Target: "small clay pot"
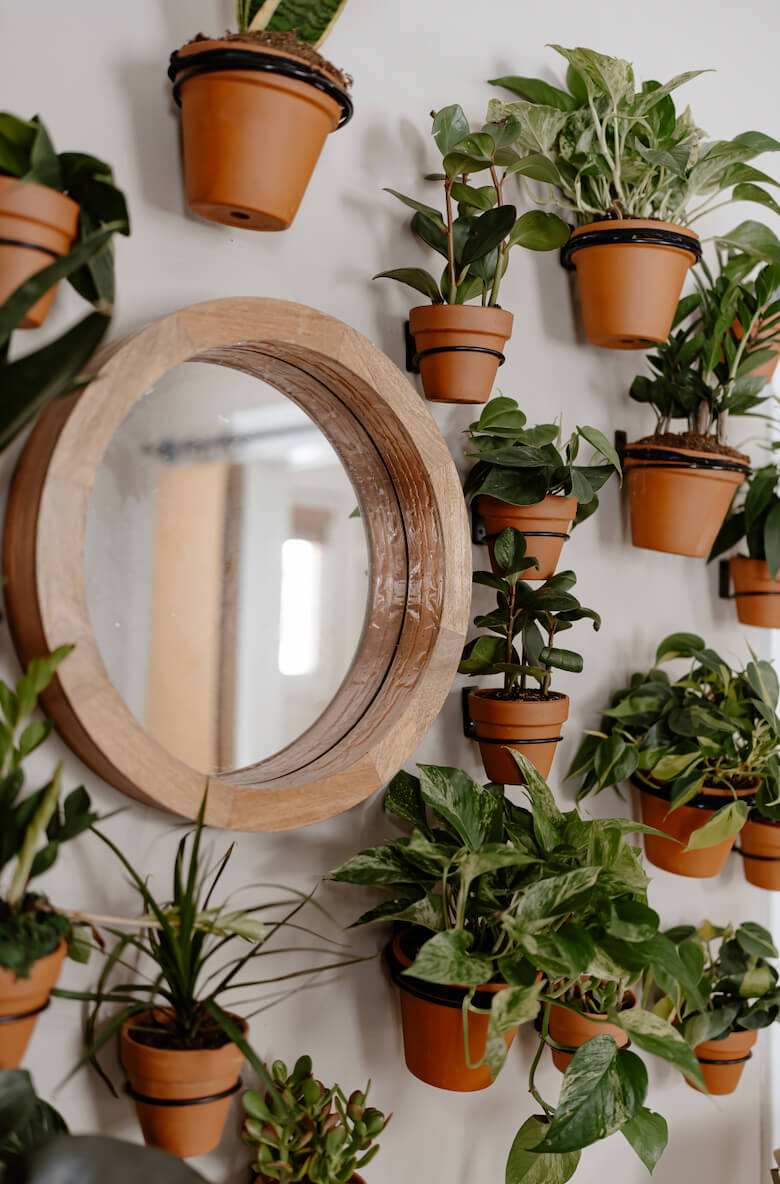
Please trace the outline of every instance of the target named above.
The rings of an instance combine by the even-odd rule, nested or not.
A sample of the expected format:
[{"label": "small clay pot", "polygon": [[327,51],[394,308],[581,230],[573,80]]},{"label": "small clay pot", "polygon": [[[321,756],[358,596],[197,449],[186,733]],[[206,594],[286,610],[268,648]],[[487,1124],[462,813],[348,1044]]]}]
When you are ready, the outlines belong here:
[{"label": "small clay pot", "polygon": [[[215,39],[192,42],[171,55],[169,72],[182,112],[182,132],[187,199],[194,212],[207,219],[236,227],[269,231],[285,230],[292,223],[326,140],[352,114],[351,100],[333,79],[292,54],[265,44]],[[279,59],[279,71],[251,68],[252,61]],[[199,72],[204,61],[212,68]]]},{"label": "small clay pot", "polygon": [[[693,1049],[700,1065],[705,1084],[710,1094],[717,1095],[732,1094],[738,1086],[745,1064],[752,1054],[751,1050],[757,1039],[757,1031],[732,1031],[725,1039],[702,1042]],[[688,1082],[695,1090],[700,1087]]]},{"label": "small clay pot", "polygon": [[[220,1143],[233,1095],[240,1089],[240,1071],[245,1058],[235,1043],[229,1042],[218,1048],[201,1050],[181,1050],[150,1047],[133,1038],[133,1026],[150,1022],[153,1013],[147,1011],[123,1023],[120,1033],[120,1060],[128,1079],[128,1091],[133,1098],[145,1143],[184,1158],[205,1154]],[[249,1026],[240,1017],[231,1014],[231,1018],[244,1034]]]},{"label": "small clay pot", "polygon": [[[527,555],[535,557],[539,564],[538,568],[532,567],[522,576],[526,580],[545,580],[554,575],[563,545],[568,538],[569,527],[577,511],[577,498],[560,495],[547,495],[541,502],[526,506],[516,506],[489,495],[480,495],[477,499],[477,511],[482,519],[490,540],[511,526],[523,533],[527,541]],[[492,540],[489,547],[492,570],[497,574],[503,574],[494,559]]]},{"label": "small clay pot", "polygon": [[[403,971],[412,965],[420,941],[411,927],[399,932],[385,950],[392,979],[399,988],[405,1061],[408,1069],[418,1079],[438,1088],[459,1092],[471,1092],[487,1088],[494,1081],[486,1064],[472,1069],[467,1063],[463,1026],[462,1003],[468,991],[463,987],[434,984],[404,975]],[[489,1016],[470,1011],[468,1017],[468,1047],[471,1063],[479,1062],[485,1053]],[[506,989],[506,982],[491,982],[480,987],[474,998],[476,1007],[488,1009],[496,992]],[[508,1049],[514,1039],[517,1028],[513,1028],[504,1038]]]},{"label": "small clay pot", "polygon": [[670,332],[687,271],[701,254],[698,236],[686,227],[650,219],[620,219],[595,222],[575,229],[562,251],[563,265],[576,269],[585,331],[589,342],[602,348],[617,349],[646,349],[648,342],[664,343]]},{"label": "small clay pot", "polygon": [[[21,183],[14,177],[0,176],[0,306],[24,282],[68,252],[77,234],[80,207],[75,201],[51,188],[35,183]],[[44,322],[53,302],[56,289],[56,284],[30,308],[18,328],[38,328]]]},{"label": "small clay pot", "polygon": [[638,443],[627,445],[624,456],[624,468],[629,494],[632,541],[634,546],[669,553],[695,557],[707,556],[730,507],[735,490],[745,479],[750,467],[726,455],[683,449],[670,449],[668,445]]},{"label": "small clay pot", "polygon": [[[775,348],[774,357],[763,364],[748,372],[751,375],[764,377],[767,384],[771,382],[780,360],[780,340],[776,337],[761,348]],[[744,335],[743,327],[736,317],[732,324],[731,331],[733,336],[738,343]],[[761,325],[760,320],[754,333],[761,333]]]},{"label": "small clay pot", "polygon": [[491,781],[506,785],[519,785],[524,783],[524,779],[509,750],[513,749],[525,755],[543,778],[548,776],[560,737],[561,726],[568,717],[570,697],[563,695],[542,700],[518,700],[495,698],[493,691],[475,690],[468,695],[469,714],[475,727],[475,738],[479,743],[482,762],[487,776]]},{"label": "small clay pot", "polygon": [[512,314],[500,308],[473,305],[436,304],[415,307],[410,310],[410,331],[414,338],[425,397],[432,402],[464,404],[483,404],[490,397],[505,344],[511,335],[513,322]]},{"label": "small clay pot", "polygon": [[[549,1035],[556,1043],[564,1045],[575,1051],[593,1037],[600,1035],[608,1035],[613,1037],[619,1047],[624,1047],[629,1041],[628,1033],[616,1025],[606,1021],[606,1014],[585,1015],[585,1013],[571,1011],[557,1004],[552,1004],[550,1008]],[[552,1048],[551,1052],[554,1066],[564,1073],[575,1052],[568,1052]],[[625,992],[625,1009],[635,1009],[639,1003],[633,992]]]},{"label": "small clay pot", "polygon": [[[696,878],[710,878],[720,873],[735,842],[735,836],[709,847],[684,851],[693,832],[703,826],[714,813],[735,796],[731,791],[718,787],[705,785],[695,803],[683,806],[669,812],[669,786],[648,786],[639,784],[642,820],[646,824],[664,832],[669,839],[645,833],[643,838],[646,857],[651,864],[675,874]],[[758,780],[752,788],[735,790],[736,798],[754,798],[758,786]]]},{"label": "small clay pot", "polygon": [[68,945],[63,939],[54,951],[33,963],[28,977],[24,978],[5,968],[0,968],[0,1069],[16,1068],[20,1065],[36,1023],[37,1017],[45,1008],[59,976]]},{"label": "small clay pot", "polygon": [[766,819],[755,813],[748,820],[740,833],[740,847],[743,860],[745,877],[748,882],[766,890],[780,891],[780,823]]},{"label": "small clay pot", "polygon": [[780,574],[772,581],[766,561],[737,556],[730,559],[730,575],[734,588],[738,618],[741,623],[766,628],[780,628]]}]

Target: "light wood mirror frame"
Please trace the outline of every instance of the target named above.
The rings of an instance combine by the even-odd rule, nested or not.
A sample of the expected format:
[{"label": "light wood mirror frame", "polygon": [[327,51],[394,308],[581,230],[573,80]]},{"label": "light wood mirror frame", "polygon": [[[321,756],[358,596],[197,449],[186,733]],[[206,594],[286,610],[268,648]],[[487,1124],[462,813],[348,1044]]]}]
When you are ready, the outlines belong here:
[{"label": "light wood mirror frame", "polygon": [[[458,664],[468,622],[471,568],[467,518],[458,475],[443,438],[423,402],[394,364],[373,344],[343,323],[304,305],[260,298],[219,300],[188,307],[103,350],[93,364],[94,380],[79,394],[53,404],[38,420],[19,460],[10,491],[3,542],[6,607],[13,638],[22,663],[69,641],[76,645],[43,698],[43,706],[70,747],[96,773],[127,795],[186,817],[195,817],[207,785],[210,825],[262,832],[300,827],[339,814],[372,794],[398,770],[427,732],[444,703]],[[84,540],[91,490],[109,442],[137,401],[170,369],[193,358],[234,368],[269,382],[305,410],[335,448],[356,490],[370,554],[368,606],[362,637],[348,674],[325,712],[300,738],[269,758],[233,772],[208,776],[177,760],[147,734],[110,681],[92,630],[85,591]]]}]

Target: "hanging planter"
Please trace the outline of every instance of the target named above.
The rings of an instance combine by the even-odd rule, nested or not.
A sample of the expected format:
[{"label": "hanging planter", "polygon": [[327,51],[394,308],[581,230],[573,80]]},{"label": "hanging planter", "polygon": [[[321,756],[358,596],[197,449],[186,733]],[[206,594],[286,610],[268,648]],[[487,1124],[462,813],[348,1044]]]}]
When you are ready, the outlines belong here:
[{"label": "hanging planter", "polygon": [[525,756],[544,778],[549,774],[558,744],[562,740],[561,727],[568,717],[570,701],[568,696],[553,692],[546,698],[537,692],[528,692],[528,698],[510,699],[495,696],[500,693],[484,690],[476,690],[469,693],[468,707],[486,776],[492,781],[501,784],[524,784],[524,778],[512,755],[512,749]]},{"label": "hanging planter", "polygon": [[528,569],[527,579],[542,580],[550,578],[555,572],[563,546],[570,536],[568,532],[577,510],[577,498],[551,494],[535,505],[515,506],[489,495],[478,496],[476,504],[477,512],[483,520],[488,539],[491,567],[495,573],[500,574],[500,567],[496,562],[491,541],[509,526],[517,530],[527,539],[528,551],[538,560],[538,567]]},{"label": "hanging planter", "polygon": [[[489,1016],[469,1010],[467,1021],[468,1043],[468,1062],[464,1038],[463,1001],[469,993],[468,988],[427,982],[402,974],[412,965],[420,942],[412,927],[400,931],[386,948],[386,957],[392,980],[400,990],[402,1025],[406,1066],[414,1076],[430,1085],[457,1092],[471,1092],[487,1088],[494,1081],[487,1065],[472,1068],[485,1054]],[[496,992],[506,989],[506,982],[490,982],[476,990],[473,1001],[476,1007],[488,1013]],[[511,1046],[517,1030],[516,1026],[504,1037],[507,1048]]]},{"label": "hanging planter", "polygon": [[[694,1050],[700,1065],[704,1081],[710,1094],[717,1095],[733,1094],[739,1084],[745,1064],[752,1056],[752,1048],[756,1042],[758,1033],[754,1030],[749,1031],[733,1031],[722,1039],[707,1041],[697,1045]],[[699,1088],[689,1081],[693,1088]]]},{"label": "hanging planter", "polygon": [[685,227],[652,219],[628,218],[598,221],[576,228],[561,252],[562,263],[567,269],[576,271],[585,330],[589,343],[608,349],[647,349],[648,342],[663,343],[669,335],[686,275],[690,267],[702,257],[698,235]]},{"label": "hanging planter", "polygon": [[707,878],[719,875],[735,842],[736,834],[712,845],[692,850],[685,850],[694,832],[699,830],[715,813],[735,797],[749,804],[754,800],[759,783],[758,778],[753,785],[733,791],[714,786],[705,785],[697,798],[693,802],[670,811],[670,786],[634,781],[640,792],[642,820],[645,824],[664,832],[668,838],[650,834],[643,835],[646,858],[654,865],[674,874],[697,878]]},{"label": "hanging planter", "polygon": [[733,583],[738,618],[742,623],[765,628],[780,628],[780,496],[777,490],[780,470],[775,462],[756,469],[744,486],[744,496],[735,500],[712,547],[710,559],[714,559],[744,540],[749,556],[737,555],[730,559],[727,573],[721,568],[721,597],[730,598],[729,587]]},{"label": "hanging planter", "polygon": [[28,978],[19,977],[12,971],[0,967],[0,1069],[11,1069],[19,1066],[34,1029],[38,1016],[48,1007],[51,993],[55,986],[67,951],[67,944],[63,939],[53,952],[39,959],[32,964]]},{"label": "hanging planter", "polygon": [[[554,1043],[566,1046],[570,1051],[555,1048],[551,1048],[553,1063],[560,1072],[565,1072],[568,1065],[577,1049],[595,1036],[604,1035],[612,1036],[619,1047],[625,1047],[629,1039],[628,1034],[617,1025],[607,1022],[607,1015],[598,1013],[591,1015],[569,1009],[553,1003],[550,1008],[549,1021],[549,1034]],[[638,1000],[632,991],[627,991],[623,998],[622,1010],[638,1008]]]},{"label": "hanging planter", "polygon": [[634,546],[675,554],[697,557],[708,555],[729,509],[735,491],[750,472],[748,458],[732,449],[706,451],[686,447],[686,437],[665,436],[656,440],[649,438],[626,446],[623,461],[629,495],[632,542]]},{"label": "hanging planter", "polygon": [[[33,183],[21,183],[13,177],[0,176],[0,305],[6,301],[13,291],[37,272],[69,251],[78,231],[79,207],[75,201],[51,188]],[[43,323],[52,305],[56,290],[56,284],[30,308],[18,328],[37,328]]]},{"label": "hanging planter", "polygon": [[764,818],[754,810],[740,833],[740,850],[744,863],[745,879],[752,884],[761,888],[774,891],[780,891],[780,822]]},{"label": "hanging planter", "polygon": [[433,402],[478,404],[488,402],[498,368],[504,361],[503,347],[512,333],[513,315],[502,308],[469,305],[431,304],[410,309],[410,331],[415,340],[417,361],[426,399]]},{"label": "hanging planter", "polygon": [[733,583],[738,619],[741,623],[766,628],[780,628],[780,573],[772,579],[766,560],[736,556],[731,558],[729,565],[730,576]]}]

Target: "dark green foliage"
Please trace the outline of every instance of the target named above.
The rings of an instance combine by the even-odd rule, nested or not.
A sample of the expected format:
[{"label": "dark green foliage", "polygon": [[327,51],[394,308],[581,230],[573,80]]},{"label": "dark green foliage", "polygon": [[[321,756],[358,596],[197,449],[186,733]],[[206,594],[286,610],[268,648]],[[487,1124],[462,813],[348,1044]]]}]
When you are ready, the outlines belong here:
[{"label": "dark green foliage", "polygon": [[8,1167],[24,1156],[58,1135],[67,1133],[68,1129],[61,1115],[52,1107],[36,1095],[29,1072],[19,1069],[0,1070],[0,1164]]},{"label": "dark green foliage", "polygon": [[33,963],[54,951],[61,940],[70,938],[72,927],[67,918],[51,910],[45,897],[28,894],[22,901],[18,909],[11,911],[5,903],[0,900],[0,967],[12,971],[21,978],[28,977]]},{"label": "dark green foliage", "polygon": [[780,497],[777,488],[780,472],[776,462],[755,470],[736,494],[730,510],[715,540],[709,557],[710,561],[736,545],[744,538],[750,558],[766,561],[771,579],[775,579],[780,569]]}]

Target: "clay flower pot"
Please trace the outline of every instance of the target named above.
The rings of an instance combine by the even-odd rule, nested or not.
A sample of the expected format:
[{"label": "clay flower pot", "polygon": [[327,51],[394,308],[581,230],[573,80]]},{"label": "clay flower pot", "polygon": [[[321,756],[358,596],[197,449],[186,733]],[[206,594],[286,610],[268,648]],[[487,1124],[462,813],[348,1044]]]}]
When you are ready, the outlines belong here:
[{"label": "clay flower pot", "polygon": [[[669,786],[650,786],[639,784],[642,820],[646,824],[664,832],[669,838],[647,834],[643,836],[646,857],[653,865],[675,874],[696,878],[707,878],[719,875],[735,842],[735,836],[712,846],[688,852],[684,850],[693,832],[701,827],[719,809],[733,798],[731,791],[718,787],[705,785],[702,792],[694,802],[669,812]],[[735,790],[737,798],[754,798],[759,781],[752,788]]]},{"label": "clay flower pot", "polygon": [[[547,495],[541,502],[526,506],[516,506],[489,495],[480,495],[477,499],[477,510],[484,523],[489,540],[501,533],[506,528],[513,527],[525,535],[528,544],[526,553],[539,561],[539,568],[529,568],[523,578],[527,580],[545,580],[554,575],[563,545],[568,538],[568,530],[577,510],[577,498],[560,495]],[[496,574],[503,574],[494,561],[492,542],[489,542],[491,566]]]},{"label": "clay flower pot", "polygon": [[220,39],[195,41],[172,53],[168,75],[174,83],[174,96],[182,109],[182,131],[187,199],[194,212],[209,220],[250,229],[273,231],[290,227],[328,135],[346,122],[352,114],[352,102],[335,78],[293,54],[256,42]]},{"label": "clay flower pot", "polygon": [[[780,360],[780,339],[774,338],[762,348],[771,348],[776,347],[774,357],[763,364],[748,372],[751,375],[764,377],[767,384],[771,382]],[[743,327],[736,317],[732,324],[731,331],[733,336],[738,343],[744,335]],[[760,333],[761,325],[760,320],[756,328],[756,333]]]},{"label": "clay flower pot", "polygon": [[0,968],[0,1070],[19,1067],[36,1022],[37,1016],[47,1007],[50,995],[57,981],[67,949],[67,944],[63,939],[52,953],[39,959],[32,965],[29,977],[24,978],[5,968]]},{"label": "clay flower pot", "polygon": [[766,819],[754,813],[749,819],[740,833],[740,847],[743,858],[745,878],[749,882],[761,888],[774,891],[780,891],[780,823]]},{"label": "clay flower pot", "polygon": [[549,774],[558,743],[561,739],[560,728],[569,715],[569,696],[555,693],[547,699],[531,700],[494,698],[492,691],[474,690],[468,695],[468,706],[486,775],[492,781],[506,785],[523,785],[523,777],[509,750],[514,749],[526,756],[544,778]]},{"label": "clay flower pot", "polygon": [[[78,231],[79,205],[68,197],[46,186],[34,183],[21,183],[14,177],[0,176],[0,305],[4,302],[22,283],[69,251]],[[28,311],[19,328],[37,328],[44,322],[53,302],[56,289],[56,284]]]},{"label": "clay flower pot", "polygon": [[648,342],[664,343],[669,335],[687,271],[702,256],[698,236],[686,227],[650,219],[617,219],[597,221],[575,229],[562,251],[563,266],[576,270],[586,336],[591,344],[610,349],[646,349]]},{"label": "clay flower pot", "polygon": [[[573,1051],[569,1052],[551,1048],[553,1063],[563,1074],[576,1050],[590,1039],[599,1035],[611,1035],[619,1047],[623,1047],[629,1042],[628,1034],[616,1025],[606,1022],[606,1014],[598,1014],[590,1016],[583,1013],[571,1011],[557,1004],[552,1004],[550,1009],[549,1028],[549,1035],[556,1043],[568,1046]],[[627,1008],[636,1008],[639,1002],[633,992],[626,992],[625,1003]]]},{"label": "clay flower pot", "polygon": [[634,546],[669,553],[697,557],[707,556],[729,509],[735,491],[749,472],[749,466],[725,454],[672,448],[664,444],[637,443],[626,446],[624,457],[624,468],[629,494],[632,542]]},{"label": "clay flower pot", "polygon": [[488,401],[503,354],[503,347],[512,334],[513,315],[501,308],[472,305],[435,304],[415,307],[410,310],[410,331],[414,338],[420,372],[426,399],[435,402],[469,404],[482,404]]},{"label": "clay flower pot", "polygon": [[[694,1050],[700,1065],[705,1084],[712,1095],[725,1095],[735,1091],[739,1083],[745,1064],[752,1056],[751,1050],[757,1039],[757,1031],[732,1031],[725,1039],[706,1041],[696,1046]],[[695,1090],[700,1088],[689,1082]]]},{"label": "clay flower pot", "polygon": [[[245,1057],[231,1041],[218,1048],[201,1050],[180,1050],[160,1048],[142,1044],[133,1037],[133,1026],[149,1022],[152,1013],[142,1013],[122,1025],[120,1036],[120,1060],[128,1079],[127,1091],[133,1099],[145,1143],[168,1151],[184,1159],[204,1154],[219,1145],[232,1099],[240,1087],[240,1071]],[[248,1029],[245,1021],[232,1014],[231,1018],[245,1034]]]},{"label": "clay flower pot", "polygon": [[741,623],[767,628],[780,628],[780,574],[772,581],[766,560],[750,559],[739,555],[730,559],[730,575],[734,588],[738,618]]},{"label": "clay flower pot", "polygon": [[[463,1028],[462,1001],[469,991],[462,987],[438,985],[407,976],[401,973],[412,965],[418,943],[415,930],[408,928],[399,932],[385,950],[392,980],[399,987],[405,1061],[408,1069],[418,1079],[438,1088],[459,1092],[471,1092],[487,1088],[494,1081],[486,1064],[472,1069],[467,1063]],[[476,1063],[484,1056],[489,1016],[469,1011],[468,1020],[469,1061]],[[488,1009],[495,993],[506,988],[506,982],[492,982],[481,986],[473,998],[477,1007]],[[517,1029],[513,1028],[504,1038],[508,1049],[514,1039]]]}]

